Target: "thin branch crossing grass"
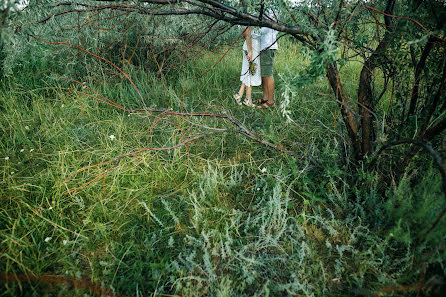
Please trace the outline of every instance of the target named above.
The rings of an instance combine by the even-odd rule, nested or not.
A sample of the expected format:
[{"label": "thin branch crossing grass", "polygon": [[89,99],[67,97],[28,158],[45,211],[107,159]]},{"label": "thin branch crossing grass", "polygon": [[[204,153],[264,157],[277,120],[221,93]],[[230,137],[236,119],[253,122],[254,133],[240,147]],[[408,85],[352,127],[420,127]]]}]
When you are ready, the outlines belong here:
[{"label": "thin branch crossing grass", "polygon": [[[64,92],[66,89],[72,101],[69,109],[74,109],[76,111],[74,115],[75,119],[78,116],[76,99],[79,102],[79,108],[81,109],[81,113],[83,112],[81,120],[89,121],[87,117],[92,109],[91,105],[87,104],[87,99],[97,104],[93,106],[98,106],[98,110],[103,106],[102,103],[113,107],[113,111],[119,110],[127,115],[135,115],[127,120],[129,123],[135,119],[150,120],[143,123],[143,125],[131,126],[131,125],[110,125],[120,132],[114,132],[119,138],[123,133],[127,133],[126,135],[131,135],[132,140],[137,140],[131,144],[122,136],[122,142],[115,146],[116,142],[111,146],[111,150],[107,150],[104,155],[102,149],[98,150],[99,153],[97,155],[99,159],[93,159],[91,156],[79,162],[78,156],[73,156],[73,159],[76,159],[77,163],[74,165],[65,161],[61,161],[63,169],[57,172],[62,174],[54,175],[54,179],[58,179],[60,176],[68,176],[63,182],[56,181],[61,184],[58,186],[57,195],[59,197],[62,191],[62,195],[69,195],[81,190],[95,182],[99,181],[101,187],[102,196],[100,192],[98,196],[102,204],[101,212],[107,213],[115,220],[118,216],[115,213],[106,211],[101,199],[109,193],[106,193],[106,183],[116,185],[120,192],[118,195],[122,195],[122,193],[133,187],[140,187],[140,190],[144,188],[145,196],[148,191],[146,189],[153,189],[146,184],[151,183],[152,176],[145,177],[140,180],[137,179],[142,175],[141,172],[136,172],[140,168],[149,168],[148,171],[152,171],[152,165],[157,163],[157,159],[165,162],[175,161],[175,164],[181,163],[181,168],[185,168],[185,162],[183,162],[187,154],[188,166],[186,176],[189,171],[195,173],[193,168],[190,168],[190,160],[192,157],[210,166],[209,164],[218,163],[218,161],[206,159],[207,155],[204,156],[190,148],[193,145],[199,146],[200,142],[215,140],[211,138],[212,135],[224,135],[224,133],[237,135],[240,134],[260,144],[283,154],[287,154],[301,160],[304,158],[296,155],[294,151],[289,150],[279,145],[274,144],[275,141],[282,136],[280,133],[276,133],[278,137],[271,137],[274,141],[269,141],[256,133],[245,124],[243,120],[241,122],[231,115],[229,112],[219,106],[212,105],[213,102],[206,102],[208,107],[213,107],[209,109],[209,112],[194,112],[194,105],[196,101],[191,100],[190,102],[185,100],[188,95],[184,95],[184,89],[187,89],[181,84],[181,88],[183,88],[183,99],[176,95],[175,91],[171,91],[169,88],[173,90],[178,86],[174,84],[169,85],[170,82],[166,79],[166,73],[172,73],[173,68],[172,65],[180,65],[183,60],[180,63],[171,63],[169,56],[169,51],[166,56],[163,51],[160,53],[155,53],[156,46],[152,44],[149,45],[154,63],[153,67],[156,68],[154,71],[159,71],[159,77],[156,74],[151,77],[149,75],[149,80],[163,83],[162,87],[164,88],[159,97],[163,99],[171,95],[171,103],[170,106],[176,106],[177,111],[170,110],[165,108],[148,108],[143,101],[152,96],[144,96],[144,84],[139,84],[137,76],[132,73],[132,79],[124,66],[120,68],[115,64],[112,63],[113,60],[104,59],[99,54],[95,54],[93,49],[89,51],[85,50],[87,47],[83,46],[83,50],[80,47],[68,42],[52,42],[34,37],[36,39],[52,45],[64,45],[64,46],[76,47],[79,50],[77,54],[78,56],[74,55],[75,58],[82,56],[79,54],[82,52],[95,58],[94,60],[99,59],[99,63],[107,63],[107,71],[109,67],[108,65],[112,66],[111,71],[118,71],[120,73],[119,78],[125,77],[124,83],[127,89],[127,81],[132,85],[132,93],[134,88],[140,97],[143,108],[134,108],[129,101],[123,101],[123,103],[113,100],[115,90],[94,91],[93,87],[91,87],[86,83],[82,82],[82,80],[78,78],[76,80],[49,70],[46,73],[52,73],[60,78],[67,80],[71,86],[70,88],[61,88]],[[297,223],[295,225],[286,225],[294,220],[296,217],[293,218],[287,216],[292,212],[294,213],[295,211],[290,209],[296,207],[296,209],[300,207],[293,206],[294,198],[307,202],[313,198],[317,203],[318,193],[311,194],[311,198],[305,192],[301,193],[300,185],[301,181],[297,179],[288,185],[287,177],[282,176],[281,173],[275,173],[271,170],[270,174],[270,165],[268,163],[273,163],[275,160],[273,157],[262,160],[255,153],[251,155],[251,152],[246,154],[250,159],[249,163],[256,173],[265,164],[268,167],[268,173],[264,174],[277,180],[277,184],[282,184],[282,186],[287,189],[286,193],[278,187],[272,193],[268,194],[267,190],[263,194],[258,189],[256,195],[259,199],[259,204],[255,204],[257,200],[249,200],[249,205],[243,205],[243,209],[239,214],[238,209],[234,207],[228,207],[229,210],[236,209],[238,211],[233,213],[227,212],[227,217],[233,218],[235,216],[237,220],[241,219],[243,221],[242,214],[247,214],[242,212],[252,208],[257,210],[249,214],[255,216],[258,214],[257,220],[253,221],[254,223],[246,223],[244,231],[246,234],[238,234],[238,228],[243,226],[241,225],[238,227],[230,225],[231,230],[234,227],[236,234],[232,238],[239,242],[245,237],[253,241],[250,244],[248,239],[247,246],[256,251],[255,253],[265,251],[267,256],[270,249],[274,250],[272,257],[286,255],[288,258],[284,258],[284,260],[277,261],[281,263],[275,268],[269,265],[274,262],[265,261],[265,259],[257,258],[255,254],[245,254],[241,248],[242,252],[237,251],[238,248],[235,243],[233,247],[231,245],[232,240],[226,229],[225,243],[217,238],[218,232],[214,234],[205,230],[201,235],[196,236],[196,240],[205,244],[203,263],[199,262],[199,259],[191,257],[189,259],[185,259],[195,266],[197,262],[199,266],[197,270],[200,269],[201,276],[197,276],[197,278],[207,275],[210,281],[214,281],[217,275],[220,278],[219,265],[224,265],[224,261],[214,260],[215,255],[209,256],[211,251],[209,237],[211,241],[215,241],[215,247],[222,251],[224,260],[228,253],[232,250],[236,256],[230,260],[238,259],[237,261],[229,265],[236,266],[234,263],[249,263],[249,266],[257,266],[260,267],[260,272],[262,269],[270,269],[274,273],[276,268],[280,267],[277,271],[280,271],[286,263],[297,263],[295,260],[311,259],[310,247],[306,247],[307,242],[312,239],[300,239],[300,237],[290,242],[290,236],[280,238],[284,233],[289,231],[291,236],[295,236],[300,225]],[[206,173],[203,180],[198,187],[202,192],[197,194],[197,197],[194,192],[189,199],[196,206],[197,214],[194,220],[196,220],[197,226],[202,223],[206,224],[206,220],[200,220],[201,218],[205,218],[205,215],[209,215],[213,219],[208,221],[214,225],[217,220],[214,217],[211,211],[218,211],[224,213],[225,209],[221,209],[216,207],[220,206],[221,201],[217,201],[218,203],[212,207],[207,204],[210,196],[213,199],[218,200],[225,195],[232,195],[232,192],[242,188],[246,190],[248,188],[254,190],[257,189],[257,180],[255,181],[256,185],[251,181],[248,183],[248,186],[244,182],[242,184],[242,173],[230,176],[231,182],[226,182],[225,179],[216,176],[225,175],[224,171],[214,171],[210,170]],[[357,108],[365,108],[368,112],[373,112],[367,109],[366,106],[354,105],[352,98],[348,95],[348,92],[344,92],[338,73],[333,77],[334,81],[338,82],[337,86],[339,87],[335,90],[335,94],[342,94],[339,98],[333,98],[333,96],[327,95],[333,99],[341,106],[333,113],[334,120],[331,128],[333,127],[340,116],[343,116],[342,113],[343,108],[353,114],[357,118]],[[210,25],[206,24],[202,27],[196,26],[195,28],[198,30],[193,32],[201,31],[197,34],[194,33],[188,36],[186,34],[176,38],[171,37],[156,37],[146,40],[183,40],[192,37],[192,42],[179,50],[183,50],[183,58],[186,53],[193,52],[192,43],[201,40],[202,34],[207,34],[209,31],[220,32],[219,30],[225,30],[228,27],[222,26],[214,28],[215,23]],[[156,209],[160,192],[163,199],[172,195],[172,191],[169,189],[167,191],[165,189],[162,190],[156,189],[153,196],[150,194],[145,197],[141,201],[139,198],[133,197],[124,197],[123,201],[126,201],[117,207],[122,215],[126,207],[139,200],[141,204],[145,205],[149,213],[150,209]],[[72,230],[79,230],[78,228],[72,228],[71,225],[65,225],[63,221],[56,221],[54,217],[51,216],[46,217],[39,208],[33,209],[29,206],[31,213],[36,216],[36,221],[44,220],[52,230],[55,228],[65,231],[63,233],[65,239],[66,235]],[[323,227],[324,223],[332,238],[335,239],[332,235],[338,232],[342,234],[345,232],[345,237],[355,233],[351,233],[350,226],[338,229],[336,225],[339,223],[339,226],[343,225],[343,220],[330,225],[338,219],[333,216],[331,218],[324,219],[324,216],[317,217],[319,222]],[[131,69],[132,65],[130,63],[135,56],[134,63],[138,56],[137,49],[141,45],[143,30],[137,32],[137,41],[133,48],[128,44],[128,35],[125,41],[125,48],[129,49],[129,53],[122,53],[122,60],[120,61]],[[111,284],[118,284],[118,269],[123,267],[121,264],[127,264],[124,259],[130,250],[133,254],[137,249],[130,249],[134,246],[131,245],[125,247],[122,251],[125,251],[119,255],[112,255],[115,260],[120,260],[114,273],[112,276]],[[99,11],[93,16],[98,18],[89,20],[82,25],[85,26],[89,24],[93,25],[97,22],[97,26],[94,27],[98,30],[111,30],[128,18],[129,12],[124,12],[119,17],[125,17],[121,20],[118,17],[113,20],[119,23],[111,27],[100,26]],[[219,55],[217,58],[221,58],[216,63],[214,59],[207,65],[213,65],[208,69],[208,66],[200,68],[207,69],[200,77],[195,75],[194,71],[189,71],[194,74],[185,78],[182,76],[180,84],[193,78],[203,77],[205,74],[218,65],[234,46],[235,42],[232,43],[229,49],[224,48],[226,50],[222,56]],[[176,194],[184,195],[180,186],[178,185],[184,183],[185,184],[189,183],[187,191],[191,188],[194,181],[191,181],[191,178],[185,179],[183,174],[184,170],[177,176],[171,179],[176,183],[172,184]],[[311,204],[304,203],[302,217],[305,234],[312,234],[312,229],[316,224],[314,224],[309,220],[307,223],[306,218],[310,218],[308,212],[311,212]],[[120,171],[124,166],[120,166],[121,160],[126,159],[132,165],[136,166],[128,166],[124,171],[126,171],[127,177],[119,172],[120,176],[125,177],[121,180],[106,177],[119,166]],[[345,246],[340,249],[340,258],[342,258],[342,251],[353,251],[357,254],[358,259],[363,259],[363,251],[359,249],[357,250],[354,244],[356,242],[357,236],[351,236],[351,244]],[[99,134],[99,141],[93,140],[91,143],[85,141],[85,146],[83,142],[82,147],[88,146],[93,149],[94,145],[99,143],[103,146],[104,142],[101,143],[102,135],[107,135],[107,127],[104,128],[103,122],[96,122],[92,129],[96,127],[103,128]],[[75,132],[72,132],[69,136],[74,135],[73,139],[83,141],[89,137],[85,137],[85,133],[88,136],[89,130],[83,129],[84,127],[76,127],[77,123],[74,124],[75,127],[73,129]],[[424,283],[424,270],[421,272],[417,286],[407,286],[407,291],[417,290],[419,293],[423,289],[429,286],[429,283]],[[291,246],[298,247],[302,243],[302,250],[300,252],[303,253],[302,259],[288,257],[290,255],[286,255],[289,252],[294,255],[294,249],[290,252],[288,243],[291,243]],[[319,259],[316,260],[321,264],[323,279],[326,282],[326,272],[328,276],[332,275],[338,277],[338,273],[333,274],[329,265],[324,268],[317,251],[313,254],[318,256]],[[389,287],[378,291],[377,295],[385,292],[406,291],[401,289],[402,287]],[[76,200],[76,203],[83,209],[84,208],[84,201],[77,202],[79,198],[84,196],[81,194],[71,196],[68,200]],[[158,223],[162,227],[169,226],[164,220],[163,216],[158,216],[158,213],[153,213],[154,218],[158,217]],[[181,279],[185,280],[190,277],[191,281],[195,276],[193,272],[189,272],[191,274],[176,280],[175,283],[181,282]],[[175,226],[173,224],[171,228],[182,228],[181,223],[182,217],[178,217]],[[144,138],[151,143],[157,143],[157,144],[146,145],[145,143],[138,142],[137,138]],[[325,126],[323,122],[325,120],[317,119],[322,125],[321,126],[327,128],[324,131],[336,132],[333,129],[328,129],[328,125]],[[312,109],[312,114],[316,108],[304,106],[296,114],[304,114],[302,111],[303,109]],[[81,223],[81,227],[90,222],[90,214],[86,216],[85,220]],[[296,168],[294,173],[285,173],[291,176],[305,172],[305,168],[300,172]],[[246,165],[246,159],[234,166],[234,169]],[[161,171],[168,171],[165,167],[161,171],[155,171],[149,173],[154,175],[161,175]],[[84,238],[84,230],[81,228],[81,231],[73,233],[78,238],[81,234]],[[326,91],[322,88],[315,93],[326,96]],[[159,188],[163,181],[154,182],[153,188]],[[223,184],[228,187],[223,191],[226,193],[218,193],[219,187],[223,187]],[[314,267],[313,263],[310,261],[301,268]],[[370,267],[378,269],[375,270],[381,272],[381,266],[370,266],[369,263],[364,263]],[[161,154],[161,153],[152,154],[148,152],[162,152],[173,151],[172,154]],[[47,242],[46,238],[52,238],[43,233],[41,241]],[[295,288],[293,290],[290,289],[289,293],[293,292],[294,295],[299,294],[300,291]],[[293,279],[301,279],[307,281],[305,275],[302,276],[292,277]],[[376,16],[376,11],[373,11],[378,30],[380,29]],[[336,194],[339,195],[339,201],[348,199],[344,199],[345,194]],[[206,48],[200,48],[194,56],[197,56]],[[95,203],[94,199],[90,209],[94,209],[98,203]],[[314,131],[306,131],[308,134],[311,134],[311,139],[313,140]],[[327,248],[331,249],[330,239],[326,242]],[[184,147],[188,153],[178,153]],[[311,153],[309,152],[306,158],[311,162]],[[162,201],[166,209],[170,210],[166,200],[166,205],[163,200]],[[434,228],[441,218],[441,215],[431,228]],[[248,227],[254,227],[251,229],[256,231],[247,233]],[[371,246],[376,246],[376,240],[371,240]],[[355,209],[363,211],[362,206],[355,206]],[[123,94],[128,90],[124,88],[119,89]],[[293,200],[288,196],[290,192],[296,197],[293,198]],[[23,271],[31,273],[32,269],[35,269],[31,265],[28,271]],[[220,228],[215,226],[208,230],[217,230]],[[337,187],[334,186],[336,184],[333,182],[333,191],[337,191]],[[123,225],[129,224],[127,218],[124,220]],[[129,27],[126,27],[125,34],[129,34]],[[309,125],[302,125],[302,130],[309,127]],[[321,187],[321,192],[325,192],[326,186]],[[92,275],[91,279],[98,279],[97,275]],[[89,164],[88,166],[79,169],[83,164]],[[157,94],[157,91],[150,91],[150,94]],[[178,162],[177,155],[180,155],[181,162]],[[261,175],[259,179],[261,182],[265,181]],[[217,222],[217,225],[224,221],[224,218]],[[222,152],[223,155],[223,142],[225,139],[222,137]],[[121,117],[120,120],[125,121],[127,117]],[[300,134],[298,140],[305,139]],[[321,201],[329,207],[329,202]],[[283,164],[285,168],[288,164],[283,163],[278,165],[282,166]],[[197,248],[199,255],[202,248]],[[184,249],[190,254],[191,249]],[[268,124],[260,126],[268,128]],[[98,226],[102,226],[102,218]],[[348,21],[348,18],[338,22]],[[213,145],[213,148],[216,150],[217,145]],[[206,123],[205,119],[213,124]],[[299,268],[296,271],[305,271]],[[331,243],[337,243],[338,241],[331,241]],[[272,135],[278,130],[273,130]],[[250,120],[247,116],[244,120]],[[226,204],[228,201],[223,201],[223,204]],[[136,215],[134,219],[140,219]],[[299,212],[296,211],[295,215],[297,216]],[[365,224],[362,228],[367,229]],[[185,103],[191,103],[191,105],[186,105]],[[294,285],[290,283],[285,286]],[[260,230],[260,237],[257,231]],[[160,242],[161,239],[157,239],[157,242]],[[240,39],[240,34],[236,41]],[[234,159],[237,161],[238,155]],[[264,172],[262,168],[261,171],[263,175]],[[133,174],[131,178],[126,178]],[[266,190],[263,185],[259,185]],[[85,204],[87,204],[87,199],[85,199]],[[381,247],[385,247],[384,242]],[[311,278],[309,279],[309,284],[311,283]],[[120,291],[119,284],[117,290]],[[218,166],[219,170],[223,167]],[[67,173],[77,170],[70,174]],[[268,202],[265,206],[264,201]],[[171,211],[174,214],[172,217],[175,217],[175,213]],[[56,241],[54,238],[51,243]],[[70,283],[69,279],[65,282]],[[161,164],[160,167],[163,167],[164,164]],[[98,234],[101,228],[98,228]],[[386,251],[383,248],[379,250]],[[39,282],[39,279],[36,279],[36,282]],[[112,142],[115,137],[111,138]],[[294,267],[289,270],[293,271]],[[220,97],[216,97],[219,101]],[[376,291],[371,292],[372,295]],[[147,79],[145,76],[142,79]],[[135,101],[140,101],[136,98]],[[250,173],[250,176],[255,174]],[[163,0],[156,0],[158,2]],[[135,148],[141,147],[137,150]],[[256,169],[255,166],[260,167]],[[302,184],[307,183],[303,181]],[[85,213],[92,213],[89,211]],[[50,235],[54,236],[52,232]],[[113,251],[115,254],[117,250]],[[350,19],[353,15],[349,16]],[[215,54],[212,57],[215,58]],[[286,134],[288,137],[290,134]],[[153,200],[149,200],[155,197]],[[268,214],[264,216],[262,214]],[[248,221],[251,219],[248,217]],[[234,224],[232,220],[231,224]],[[333,230],[333,234],[330,233]],[[176,242],[177,238],[174,238]],[[347,90],[348,86],[345,87]],[[62,113],[66,110],[65,108]],[[231,187],[234,186],[233,190]],[[296,187],[294,184],[296,182]],[[215,235],[214,239],[212,237]],[[323,241],[321,240],[323,246]],[[242,158],[245,158],[245,155]],[[148,262],[153,260],[151,259]]]},{"label": "thin branch crossing grass", "polygon": [[[236,130],[211,128],[206,126],[201,127],[212,131],[199,134],[190,138],[186,139],[187,136],[182,129],[178,129],[182,135],[181,140],[187,139],[174,146],[157,148],[153,147],[140,149],[120,156],[112,160],[85,167],[68,176],[65,181],[71,180],[76,175],[86,170],[111,163],[115,163],[112,167],[107,169],[81,185],[72,189],[68,190],[63,193],[65,195],[72,193],[81,189],[102,177],[105,177],[109,172],[117,167],[121,159],[147,151],[169,151],[184,146],[189,151],[187,144],[195,141],[208,135],[220,132],[230,132],[243,134],[255,141],[268,147],[295,157],[298,157],[290,151],[265,140],[260,136],[243,126],[239,121],[235,120],[229,112],[223,114],[192,112],[177,112],[169,110],[148,108],[140,91],[128,74],[115,64],[109,60],[103,57],[85,49],[78,45],[73,44],[69,42],[60,41],[52,42],[36,36],[28,34],[30,37],[48,44],[55,45],[65,45],[74,47],[92,56],[105,62],[110,65],[125,77],[125,78],[137,92],[140,98],[144,108],[130,109],[126,108],[106,97],[101,95],[86,84],[77,80],[55,73],[55,74],[59,77],[75,83],[93,92],[94,95],[69,87],[69,91],[73,91],[78,94],[86,96],[131,114],[140,113],[159,114],[150,128],[149,137],[151,136],[154,128],[160,120],[160,116],[165,115],[175,116],[181,119],[183,117],[206,117],[226,119],[238,128]],[[239,39],[242,35],[240,34],[237,38],[215,64],[205,71],[200,77],[204,76],[210,70],[222,61],[225,56]],[[78,97],[80,107],[82,113],[82,106]],[[47,70],[40,73],[54,72]],[[172,125],[173,123],[169,118],[168,120]]]},{"label": "thin branch crossing grass", "polygon": [[111,289],[102,287],[102,286],[96,283],[86,279],[79,279],[71,278],[66,276],[50,274],[44,274],[36,275],[31,273],[27,274],[20,274],[0,272],[0,282],[7,283],[40,283],[52,285],[59,285],[63,286],[70,285],[75,288],[82,289],[86,289],[96,295],[101,296],[119,297],[123,296],[112,291]]},{"label": "thin branch crossing grass", "polygon": [[119,67],[115,64],[109,60],[103,57],[93,53],[85,49],[78,45],[73,44],[69,42],[61,41],[52,42],[39,37],[35,36],[31,34],[26,34],[29,36],[35,39],[43,42],[48,44],[57,45],[66,45],[77,48],[78,49],[96,58],[100,59],[104,61],[113,67],[117,70],[126,78],[136,91],[139,96],[144,107],[146,107],[146,105],[143,97],[140,91],[136,86],[130,77]]}]

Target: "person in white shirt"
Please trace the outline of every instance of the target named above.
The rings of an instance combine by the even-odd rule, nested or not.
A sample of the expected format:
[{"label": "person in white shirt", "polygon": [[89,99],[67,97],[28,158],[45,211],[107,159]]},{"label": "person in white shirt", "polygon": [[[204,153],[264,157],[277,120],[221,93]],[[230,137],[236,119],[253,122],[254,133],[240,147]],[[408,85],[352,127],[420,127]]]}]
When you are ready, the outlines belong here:
[{"label": "person in white shirt", "polygon": [[274,89],[275,87],[273,74],[274,66],[274,60],[275,52],[278,48],[277,41],[277,35],[278,31],[263,26],[260,30],[260,65],[261,75],[263,94],[263,98],[256,101],[256,103],[261,104],[256,107],[260,108],[268,108],[274,105]]}]

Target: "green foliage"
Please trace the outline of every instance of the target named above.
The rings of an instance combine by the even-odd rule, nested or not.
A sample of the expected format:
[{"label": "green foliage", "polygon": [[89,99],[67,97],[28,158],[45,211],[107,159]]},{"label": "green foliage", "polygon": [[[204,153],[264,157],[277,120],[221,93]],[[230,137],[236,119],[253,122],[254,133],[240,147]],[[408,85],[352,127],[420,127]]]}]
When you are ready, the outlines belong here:
[{"label": "green foliage", "polygon": [[[202,132],[201,127],[234,128],[220,119],[211,118],[193,119],[192,124],[176,117],[154,117],[147,114],[128,114],[73,90],[85,91],[83,86],[61,78],[55,73],[32,75],[49,69],[81,81],[100,94],[128,108],[139,108],[141,103],[134,89],[110,66],[70,47],[45,45],[18,33],[13,37],[20,40],[4,51],[9,74],[2,77],[0,92],[0,200],[0,271],[14,275],[47,273],[92,281],[126,296],[180,295],[187,296],[375,296],[382,288],[416,284],[421,276],[435,285],[424,293],[434,294],[445,277],[445,224],[444,220],[425,238],[425,233],[446,205],[441,195],[441,179],[431,162],[417,155],[416,162],[392,188],[382,179],[392,174],[349,166],[349,148],[334,101],[323,75],[327,62],[338,62],[347,95],[355,95],[362,62],[348,61],[336,39],[335,28],[321,30],[323,38],[317,42],[320,52],[307,50],[290,39],[282,38],[276,58],[276,106],[266,111],[237,107],[231,96],[238,88],[241,63],[241,42],[213,67],[239,32],[235,28],[212,44],[190,49],[199,58],[190,60],[172,49],[184,50],[188,42],[148,40],[141,36],[153,36],[154,19],[132,16],[116,28],[127,32],[117,43],[113,32],[100,31],[102,38],[93,38],[99,32],[89,25],[85,32],[85,48],[101,54],[122,67],[139,89],[148,106],[179,111],[220,113],[228,109],[235,118],[267,140],[291,150],[298,158],[281,155],[238,134],[216,134],[168,152],[147,151],[112,163],[95,166],[71,175],[77,171],[143,148],[172,146],[183,140],[182,130],[194,135]],[[89,290],[36,282],[30,284],[0,283],[1,296],[46,296],[65,295],[84,296]],[[38,14],[25,12],[29,22],[19,18],[10,20],[22,25],[23,31],[56,40],[79,41],[79,35],[73,31],[65,35],[53,19],[48,21],[54,34],[47,28],[28,26],[55,9],[50,5]],[[195,21],[175,19],[175,25],[161,30],[160,37],[183,36],[197,29]],[[356,46],[370,44],[374,32],[356,21],[349,29],[357,31]],[[394,56],[406,62],[410,50],[403,49]],[[73,17],[63,19],[62,28],[71,26],[78,21]],[[31,8],[48,5],[51,1],[33,1]],[[139,38],[143,45],[127,63]],[[63,62],[69,55],[78,57],[77,62]],[[254,100],[261,96],[261,88],[254,88]],[[86,14],[79,18],[84,23],[95,14]],[[108,174],[82,187],[108,169]],[[390,97],[387,93],[382,106],[388,108]],[[165,68],[160,70],[158,62],[165,58]],[[319,30],[304,20],[302,26]],[[377,116],[381,121],[385,113],[378,109]],[[441,57],[441,49],[435,49],[435,57]],[[112,21],[104,21],[101,26],[114,25]],[[376,87],[383,86],[378,78]],[[426,42],[421,38],[415,45]]]},{"label": "green foliage", "polygon": [[[220,65],[205,80],[210,88],[201,88],[184,80],[172,82],[170,94],[178,94],[175,90],[196,95],[190,105],[199,110],[203,107],[198,98],[215,98],[205,102],[225,104],[235,115],[274,140],[292,136],[298,142],[311,142],[311,146],[294,144],[295,150],[317,158],[326,169],[313,168],[313,164],[280,157],[238,137],[224,142],[225,151],[221,151],[220,137],[190,146],[192,161],[188,166],[184,149],[169,153],[146,153],[122,162],[107,178],[70,195],[61,195],[66,189],[82,183],[100,173],[105,168],[97,168],[64,182],[64,177],[87,165],[108,160],[122,153],[146,146],[164,146],[171,136],[156,131],[154,140],[131,136],[151,125],[152,119],[124,115],[96,101],[71,99],[57,81],[48,80],[57,86],[26,92],[21,91],[17,81],[31,85],[43,83],[34,77],[11,79],[3,87],[16,91],[1,95],[2,119],[2,199],[4,207],[1,213],[2,255],[2,271],[19,274],[26,272],[60,274],[76,278],[91,279],[124,295],[150,295],[154,292],[192,296],[265,296],[290,295],[323,296],[374,292],[384,285],[394,286],[399,279],[409,283],[417,278],[419,271],[412,268],[413,257],[421,257],[442,240],[443,225],[420,245],[413,240],[419,233],[419,221],[432,220],[444,204],[438,197],[439,177],[433,168],[415,187],[404,180],[399,187],[388,191],[385,198],[378,193],[376,176],[363,172],[357,186],[347,184],[346,174],[337,161],[342,145],[335,137],[329,138],[332,116],[328,112],[331,101],[321,101],[327,106],[314,113],[312,104],[322,106],[304,93],[295,99],[302,108],[293,108],[293,120],[285,128],[277,124],[284,120],[277,109],[269,115],[248,109],[236,109],[230,97],[217,97],[232,89],[212,75],[224,76],[235,83],[237,78],[229,75],[238,69],[230,65],[239,63],[239,53],[233,52],[228,59],[235,62]],[[36,283],[19,287],[9,283],[5,295],[27,295],[28,289],[50,296],[56,294],[55,287]],[[426,264],[443,265],[445,256],[439,250],[426,257]],[[120,90],[105,85],[97,87],[110,97],[130,92],[127,87]],[[151,97],[154,106],[170,106],[161,95]],[[214,54],[209,53],[199,66],[205,68],[213,64]],[[279,55],[277,63],[283,71],[292,66],[285,62],[286,57]],[[322,87],[316,84],[304,90],[311,95]],[[86,291],[63,288],[63,292],[82,295]],[[197,69],[197,62],[192,62],[184,75]],[[415,189],[414,194],[404,199],[411,189]],[[266,122],[251,120],[263,116]],[[143,79],[137,83],[144,90]],[[207,124],[218,124],[213,119]],[[283,48],[292,47],[283,42]]]}]

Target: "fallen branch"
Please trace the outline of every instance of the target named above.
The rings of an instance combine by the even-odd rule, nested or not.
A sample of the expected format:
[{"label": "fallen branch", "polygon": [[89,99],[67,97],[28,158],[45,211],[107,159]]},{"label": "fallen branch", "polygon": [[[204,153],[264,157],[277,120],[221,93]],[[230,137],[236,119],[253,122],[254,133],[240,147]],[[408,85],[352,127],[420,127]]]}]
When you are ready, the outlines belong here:
[{"label": "fallen branch", "polygon": [[431,280],[423,284],[423,283],[418,282],[416,283],[411,285],[407,285],[393,286],[385,287],[379,290],[375,295],[377,297],[382,295],[383,294],[395,292],[406,292],[417,291],[417,293],[421,292],[422,290],[426,290],[435,286],[442,285],[445,283],[438,280]]},{"label": "fallen branch", "polygon": [[[133,156],[146,151],[168,151],[185,146],[190,143],[209,135],[219,133],[226,133],[226,132],[242,134],[253,140],[270,148],[299,159],[304,159],[304,157],[295,155],[293,152],[283,148],[264,139],[260,136],[248,129],[235,119],[232,116],[228,111],[224,114],[196,113],[192,113],[176,112],[167,110],[153,109],[139,109],[138,111],[154,112],[179,116],[192,116],[224,118],[230,121],[238,129],[226,129],[216,128],[199,125],[201,127],[212,131],[202,133],[187,139],[173,146],[155,148],[157,147],[144,148],[128,153],[122,155],[114,159],[85,167],[69,175],[65,180],[66,182],[74,176],[86,170],[99,166],[111,163],[113,163],[113,166],[100,173],[92,179],[73,189],[68,190],[62,194],[64,195],[69,194],[83,188],[107,174],[118,166],[121,160],[127,157]],[[316,161],[310,160],[318,166],[320,166]]]},{"label": "fallen branch", "polygon": [[95,283],[85,279],[76,279],[60,275],[44,274],[39,275],[29,274],[18,274],[12,273],[0,272],[0,282],[7,283],[30,283],[34,282],[41,283],[49,285],[60,285],[73,287],[76,289],[82,289],[89,290],[93,294],[99,296],[118,297],[122,296],[115,293],[110,289],[102,287]]}]

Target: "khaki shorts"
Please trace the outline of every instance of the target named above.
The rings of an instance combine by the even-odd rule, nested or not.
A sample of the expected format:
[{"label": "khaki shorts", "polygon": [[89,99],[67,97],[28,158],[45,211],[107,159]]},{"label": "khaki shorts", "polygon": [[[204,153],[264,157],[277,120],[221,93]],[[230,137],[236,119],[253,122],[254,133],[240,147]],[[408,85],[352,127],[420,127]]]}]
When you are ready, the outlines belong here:
[{"label": "khaki shorts", "polygon": [[260,59],[261,77],[268,77],[273,76],[273,66],[274,60],[275,50],[268,49],[261,52],[260,57]]}]

